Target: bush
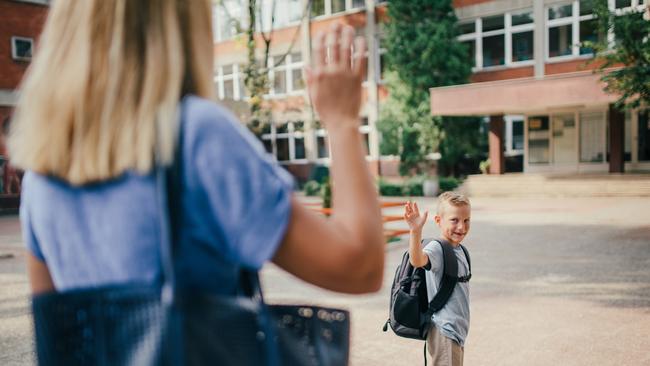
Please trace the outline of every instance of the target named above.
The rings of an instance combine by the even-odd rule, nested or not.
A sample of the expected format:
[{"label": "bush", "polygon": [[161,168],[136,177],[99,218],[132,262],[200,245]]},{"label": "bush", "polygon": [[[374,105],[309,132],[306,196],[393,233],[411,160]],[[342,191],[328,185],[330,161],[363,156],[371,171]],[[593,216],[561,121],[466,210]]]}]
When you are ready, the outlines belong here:
[{"label": "bush", "polygon": [[420,176],[410,178],[404,182],[402,189],[402,194],[405,196],[423,196],[423,185],[424,177]]},{"label": "bush", "polygon": [[305,183],[303,187],[304,194],[307,196],[317,196],[320,194],[321,186],[318,182],[314,180],[310,180]]},{"label": "bush", "polygon": [[458,187],[461,183],[461,180],[456,178],[452,176],[448,177],[440,177],[439,180],[439,187],[440,193],[447,191],[452,191]]},{"label": "bush", "polygon": [[401,196],[402,194],[402,184],[396,183],[390,183],[385,181],[381,179],[379,179],[378,183],[379,187],[379,191],[380,195],[385,196]]}]

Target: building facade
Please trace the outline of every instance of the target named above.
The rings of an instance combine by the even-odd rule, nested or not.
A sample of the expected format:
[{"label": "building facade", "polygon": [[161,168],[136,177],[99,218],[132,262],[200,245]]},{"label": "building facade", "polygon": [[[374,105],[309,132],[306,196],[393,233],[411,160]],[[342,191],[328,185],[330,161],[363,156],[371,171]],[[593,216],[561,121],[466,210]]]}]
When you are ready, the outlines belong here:
[{"label": "building facade", "polygon": [[[461,34],[459,40],[467,44],[474,71],[471,84],[431,89],[432,114],[445,116],[462,115],[490,116],[490,149],[491,173],[504,173],[504,155],[518,147],[523,153],[523,172],[560,173],[613,173],[650,171],[650,125],[647,108],[624,112],[617,111],[612,105],[618,96],[605,94],[599,75],[592,73],[598,64],[590,62],[593,58],[592,50],[582,45],[583,41],[595,41],[598,36],[596,24],[589,0],[459,0],[455,2]],[[648,5],[646,0],[608,0],[610,9],[618,13],[629,11],[642,11]]]},{"label": "building facade", "polygon": [[16,90],[29,64],[35,44],[44,24],[49,5],[49,0],[0,0],[0,211],[4,208],[16,208],[18,204],[20,187],[20,174],[8,164],[7,152],[4,133],[7,129],[9,118],[17,101],[17,95]]},{"label": "building facade", "polygon": [[[316,165],[329,165],[329,150],[326,130],[321,127],[316,116],[310,107],[303,77],[303,67],[310,63],[311,43],[314,36],[336,21],[354,26],[357,35],[366,36],[368,51],[368,72],[364,85],[364,103],[360,116],[360,131],[366,140],[368,165],[375,173],[396,174],[396,160],[379,157],[379,139],[375,125],[379,112],[379,104],[387,93],[382,81],[383,71],[382,23],[386,17],[386,1],[370,0],[323,0],[319,1],[297,0],[260,0],[261,11],[257,21],[257,27],[267,33],[271,39],[268,57],[270,86],[263,105],[271,112],[272,123],[263,131],[261,138],[268,152],[274,155],[276,159],[301,181],[308,180]],[[243,0],[230,0],[214,5],[213,17],[215,46],[215,86],[219,99],[243,120],[247,119],[246,91],[244,85],[243,65],[247,63],[246,35],[237,32],[248,27],[247,2]],[[264,59],[264,42],[261,35],[258,39],[258,59]]]}]

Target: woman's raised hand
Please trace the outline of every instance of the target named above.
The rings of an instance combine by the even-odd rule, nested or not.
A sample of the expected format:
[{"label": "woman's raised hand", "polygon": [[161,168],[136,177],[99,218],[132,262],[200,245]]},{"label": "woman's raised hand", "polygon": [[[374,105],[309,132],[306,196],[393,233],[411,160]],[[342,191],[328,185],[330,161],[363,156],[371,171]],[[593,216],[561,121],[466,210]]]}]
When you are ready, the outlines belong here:
[{"label": "woman's raised hand", "polygon": [[353,27],[336,23],[328,30],[317,35],[314,43],[312,67],[305,69],[306,79],[310,98],[322,122],[330,132],[342,127],[358,127],[358,118],[362,96],[362,83],[366,70],[366,49],[365,40],[359,36],[355,40]]}]

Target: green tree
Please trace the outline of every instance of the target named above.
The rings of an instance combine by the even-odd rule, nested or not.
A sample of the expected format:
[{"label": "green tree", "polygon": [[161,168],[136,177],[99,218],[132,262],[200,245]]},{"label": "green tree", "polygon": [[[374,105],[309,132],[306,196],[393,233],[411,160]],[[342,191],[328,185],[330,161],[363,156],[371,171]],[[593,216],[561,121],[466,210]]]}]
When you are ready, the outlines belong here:
[{"label": "green tree", "polygon": [[[401,158],[400,173],[405,174],[422,173],[426,168],[423,163],[425,155],[438,150],[441,140],[446,138],[447,151],[454,151],[453,144],[460,143],[465,146],[463,142],[457,140],[457,131],[442,119],[431,117],[429,101],[429,88],[466,83],[471,72],[471,66],[466,46],[457,41],[456,17],[450,0],[393,0],[389,2],[388,13],[389,20],[386,26],[386,40],[388,67],[396,73],[394,79],[388,79],[389,99],[382,107],[378,127],[382,135],[382,153],[395,150],[396,145]],[[457,153],[447,159],[457,158]],[[462,131],[466,135],[472,131]]]},{"label": "green tree", "polygon": [[[598,69],[602,76],[601,80],[605,82],[607,92],[621,95],[616,104],[618,108],[636,108],[642,105],[650,105],[650,21],[643,18],[643,11],[635,9],[618,13],[609,11],[606,0],[593,0],[594,12],[598,20],[600,37],[598,42],[586,42],[586,46],[593,48],[596,52],[595,60],[600,62]],[[607,34],[613,34],[613,43],[608,39]]]}]

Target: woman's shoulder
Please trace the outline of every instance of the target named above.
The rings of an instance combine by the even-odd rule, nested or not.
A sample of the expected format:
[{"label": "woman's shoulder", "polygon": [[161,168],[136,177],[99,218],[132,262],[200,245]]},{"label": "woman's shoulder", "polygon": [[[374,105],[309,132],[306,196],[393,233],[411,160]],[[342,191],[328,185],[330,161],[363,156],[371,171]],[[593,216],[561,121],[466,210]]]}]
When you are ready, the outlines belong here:
[{"label": "woman's shoulder", "polygon": [[231,111],[211,100],[192,95],[188,95],[183,99],[181,112],[182,114],[181,118],[183,122],[184,143],[193,146],[209,145],[212,149],[220,145],[229,149],[244,150],[252,150],[257,153],[263,153],[263,148],[260,143],[255,137],[246,127]]}]

